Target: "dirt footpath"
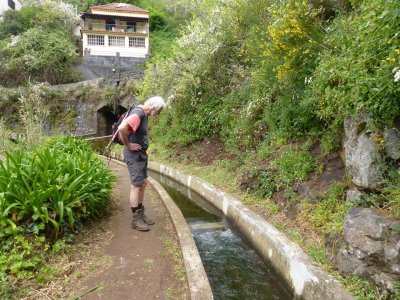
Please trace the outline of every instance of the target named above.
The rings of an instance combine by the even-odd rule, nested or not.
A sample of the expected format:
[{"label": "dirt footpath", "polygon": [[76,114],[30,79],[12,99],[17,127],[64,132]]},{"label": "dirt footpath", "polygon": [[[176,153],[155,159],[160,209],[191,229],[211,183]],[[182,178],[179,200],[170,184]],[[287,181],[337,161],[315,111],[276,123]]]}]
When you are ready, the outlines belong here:
[{"label": "dirt footpath", "polygon": [[117,178],[113,194],[115,209],[109,221],[112,236],[108,245],[104,250],[106,255],[110,256],[111,262],[93,276],[82,281],[83,288],[76,299],[139,299],[143,300],[156,299],[187,299],[189,294],[187,290],[182,258],[174,229],[168,213],[163,203],[151,186],[147,185],[144,203],[148,215],[153,218],[156,224],[151,226],[150,232],[140,232],[130,227],[131,214],[129,202],[129,195],[130,183],[126,167],[113,162],[107,162]]}]

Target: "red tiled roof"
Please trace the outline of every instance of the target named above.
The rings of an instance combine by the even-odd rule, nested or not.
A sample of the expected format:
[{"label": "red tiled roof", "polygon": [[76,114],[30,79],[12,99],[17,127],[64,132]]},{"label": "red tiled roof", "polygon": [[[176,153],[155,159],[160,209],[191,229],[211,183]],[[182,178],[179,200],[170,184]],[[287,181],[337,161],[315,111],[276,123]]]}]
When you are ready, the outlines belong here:
[{"label": "red tiled roof", "polygon": [[143,13],[147,13],[149,12],[143,9],[127,3],[111,3],[109,4],[94,6],[90,7],[90,9],[100,9],[104,10],[121,11],[138,12]]}]

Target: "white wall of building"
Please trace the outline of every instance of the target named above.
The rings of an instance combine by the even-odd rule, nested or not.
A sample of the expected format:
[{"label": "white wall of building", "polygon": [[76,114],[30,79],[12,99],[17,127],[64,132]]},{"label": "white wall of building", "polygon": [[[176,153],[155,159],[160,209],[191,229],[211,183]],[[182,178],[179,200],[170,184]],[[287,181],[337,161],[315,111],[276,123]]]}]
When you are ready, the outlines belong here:
[{"label": "white wall of building", "polygon": [[97,9],[91,8],[91,12],[94,14],[101,15],[110,16],[108,15],[115,16],[119,16],[134,17],[141,18],[145,17],[148,18],[148,14],[146,13],[141,13],[125,12],[117,11],[119,12],[106,11],[99,9]]},{"label": "white wall of building", "polygon": [[[9,1],[7,0],[0,0],[0,19],[1,21],[4,12],[10,9],[11,9],[9,5]],[[12,0],[15,4],[15,10],[20,10],[21,8],[21,3],[17,0]]]},{"label": "white wall of building", "polygon": [[129,37],[133,36],[127,36],[119,35],[119,37],[123,37],[125,41],[125,46],[109,46],[109,36],[117,36],[110,33],[106,35],[103,34],[89,33],[89,35],[93,35],[104,36],[104,45],[88,45],[88,33],[82,33],[83,51],[83,55],[85,55],[85,50],[90,52],[90,55],[105,56],[115,56],[118,51],[121,57],[132,57],[145,58],[149,51],[149,40],[147,36],[145,37],[137,36],[136,38],[145,38],[145,47],[129,47]]}]

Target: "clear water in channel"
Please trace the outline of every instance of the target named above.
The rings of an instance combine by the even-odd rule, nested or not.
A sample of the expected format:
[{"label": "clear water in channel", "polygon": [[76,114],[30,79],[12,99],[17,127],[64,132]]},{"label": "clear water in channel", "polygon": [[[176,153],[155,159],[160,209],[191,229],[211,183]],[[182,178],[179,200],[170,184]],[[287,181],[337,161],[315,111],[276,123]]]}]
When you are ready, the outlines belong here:
[{"label": "clear water in channel", "polygon": [[[292,297],[285,287],[274,275],[258,256],[255,251],[250,248],[237,236],[228,228],[221,229],[217,227],[219,229],[192,230],[193,237],[196,243],[214,295],[214,299],[218,300],[223,299],[247,299],[256,300],[260,299],[264,300],[275,299],[292,299]],[[176,189],[176,182],[174,188],[170,187],[171,181],[163,182],[162,178],[157,178],[180,209],[186,219],[189,226],[193,229],[193,225],[210,224],[222,221],[219,217],[204,210],[195,204],[186,196]],[[193,192],[186,191],[185,194],[190,195],[193,199]],[[184,186],[178,189],[183,192]]]}]

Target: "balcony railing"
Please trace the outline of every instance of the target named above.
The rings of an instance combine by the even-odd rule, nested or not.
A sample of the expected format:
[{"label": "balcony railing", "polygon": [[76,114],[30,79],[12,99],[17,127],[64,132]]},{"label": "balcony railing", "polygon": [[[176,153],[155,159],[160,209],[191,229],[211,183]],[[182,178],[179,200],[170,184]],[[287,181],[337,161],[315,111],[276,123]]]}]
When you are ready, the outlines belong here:
[{"label": "balcony railing", "polygon": [[149,30],[148,25],[119,25],[115,25],[100,23],[84,23],[82,27],[83,31],[84,30],[103,32],[116,32],[122,33],[124,32],[129,33],[148,34]]}]

